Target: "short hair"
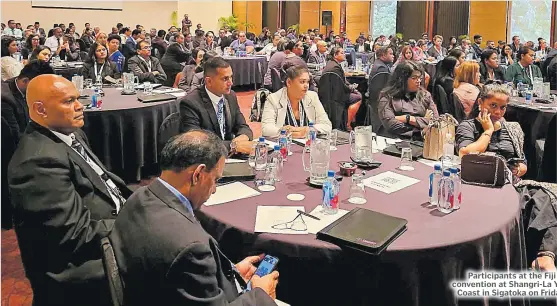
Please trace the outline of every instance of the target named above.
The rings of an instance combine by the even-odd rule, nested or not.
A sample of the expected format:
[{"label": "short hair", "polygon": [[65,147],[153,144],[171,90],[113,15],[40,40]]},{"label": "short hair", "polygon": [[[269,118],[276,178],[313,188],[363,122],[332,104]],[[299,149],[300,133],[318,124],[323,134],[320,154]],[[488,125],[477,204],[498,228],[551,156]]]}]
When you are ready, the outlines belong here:
[{"label": "short hair", "polygon": [[417,42],[417,47],[420,47],[426,44],[425,40],[421,39],[420,38]]},{"label": "short hair", "polygon": [[136,44],[136,50],[140,50],[142,49],[142,45],[150,45],[149,42],[145,41],[146,40],[141,40],[140,42]]},{"label": "short hair", "polygon": [[136,29],[140,29],[138,28],[143,27],[139,24],[137,24],[136,27]]},{"label": "short hair", "polygon": [[107,40],[108,44],[109,42],[116,39],[117,40],[121,43],[121,37],[119,35],[115,34],[112,34],[108,36]]},{"label": "short hair", "polygon": [[489,40],[485,43],[487,44],[492,43],[496,43],[492,40]]},{"label": "short hair", "polygon": [[220,57],[214,57],[210,59],[204,64],[204,77],[208,77],[209,75],[213,75],[217,73],[217,69],[221,68],[226,68],[230,67],[230,64],[222,58]]},{"label": "short hair", "polygon": [[205,33],[206,38],[209,34],[212,34],[214,38],[215,36],[215,35],[213,31],[210,30]]},{"label": "short hair", "polygon": [[482,36],[478,34],[475,34],[473,37],[474,40],[481,38],[482,38]]},{"label": "short hair", "polygon": [[117,23],[116,27],[119,28],[119,27],[123,27],[123,24],[121,23]]},{"label": "short hair", "polygon": [[133,35],[137,35],[141,34],[141,30],[135,29],[132,31],[132,37]]},{"label": "short hair", "polygon": [[227,150],[222,141],[217,135],[209,131],[203,130],[194,130],[172,137],[166,144],[162,150],[160,158],[160,164],[161,170],[166,171],[180,172],[192,166],[205,164],[207,171],[211,171],[216,166],[220,159],[227,155]]},{"label": "short hair", "polygon": [[518,37],[520,36],[516,35],[512,37],[512,41],[513,41],[517,38],[520,38]]},{"label": "short hair", "polygon": [[[298,77],[302,74],[304,73],[308,73],[309,75],[309,71],[306,67],[299,65],[297,66],[292,64],[292,65],[288,67],[284,66],[283,65],[283,69],[285,69],[287,79],[293,80]],[[292,63],[290,62],[286,61],[288,62],[286,63]]]},{"label": "short hair", "polygon": [[493,97],[496,94],[503,94],[507,96],[508,97],[510,97],[511,93],[510,92],[509,86],[495,82],[493,83],[487,84],[483,86],[479,94],[479,98],[484,99]]},{"label": "short hair", "polygon": [[161,31],[160,29],[157,33],[157,36],[162,38],[166,35],[166,31],[161,29]]},{"label": "short hair", "polygon": [[465,82],[474,85],[474,81],[476,76],[479,71],[479,67],[478,63],[470,61],[466,61],[459,66],[456,70],[454,81],[454,88],[458,88],[461,83]]},{"label": "short hair", "polygon": [[388,54],[388,50],[391,49],[391,50],[393,49],[389,46],[384,46],[386,47],[381,47],[379,48],[375,51],[377,59],[383,56]]},{"label": "short hair", "polygon": [[330,51],[327,56],[327,60],[334,60],[334,57],[338,54],[339,54],[342,49],[343,48],[337,47],[332,47]]},{"label": "short hair", "polygon": [[504,45],[507,43],[505,41],[501,40],[499,40],[498,43],[498,45]]},{"label": "short hair", "polygon": [[185,38],[185,36],[180,32],[175,32],[173,35],[173,36],[175,40],[179,37],[181,36]]},{"label": "short hair", "polygon": [[29,61],[23,68],[20,72],[19,76],[16,78],[21,79],[26,78],[30,80],[31,80],[36,77],[43,74],[54,74],[54,71],[50,64],[36,59]]},{"label": "short hair", "polygon": [[439,35],[435,35],[433,38],[434,42],[436,39],[444,40],[443,37],[444,36]]},{"label": "short hair", "polygon": [[494,54],[496,54],[496,51],[491,49],[484,49],[484,50],[481,55],[481,61],[483,62],[487,60]]},{"label": "short hair", "polygon": [[285,49],[286,50],[293,51],[294,48],[296,44],[296,41],[292,40],[291,40],[286,44]]},{"label": "short hair", "polygon": [[464,52],[462,50],[458,49],[452,49],[448,54],[447,56],[450,56],[454,57],[458,59],[463,55],[464,55]]},{"label": "short hair", "polygon": [[37,21],[35,21],[34,24],[41,24]]},{"label": "short hair", "polygon": [[518,60],[521,60],[523,55],[525,55],[529,53],[529,51],[533,51],[533,49],[527,46],[521,46],[517,52],[517,56],[516,54]]},{"label": "short hair", "polygon": [[124,33],[131,30],[130,29],[129,27],[124,27],[121,29],[122,33]]}]

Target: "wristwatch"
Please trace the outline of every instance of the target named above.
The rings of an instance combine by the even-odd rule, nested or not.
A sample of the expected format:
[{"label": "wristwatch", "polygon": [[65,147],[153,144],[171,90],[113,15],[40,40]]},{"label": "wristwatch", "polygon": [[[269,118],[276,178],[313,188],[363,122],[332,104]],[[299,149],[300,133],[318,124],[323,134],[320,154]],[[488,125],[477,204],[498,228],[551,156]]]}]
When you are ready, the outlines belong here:
[{"label": "wristwatch", "polygon": [[410,124],[410,119],[411,117],[408,113],[406,116],[406,124]]}]

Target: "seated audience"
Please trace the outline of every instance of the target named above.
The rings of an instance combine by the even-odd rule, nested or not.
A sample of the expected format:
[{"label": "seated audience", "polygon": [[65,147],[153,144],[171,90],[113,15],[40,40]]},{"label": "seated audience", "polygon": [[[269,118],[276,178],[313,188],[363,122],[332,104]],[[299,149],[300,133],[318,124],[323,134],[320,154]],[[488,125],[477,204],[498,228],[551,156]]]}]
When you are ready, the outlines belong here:
[{"label": "seated audience", "polygon": [[81,58],[79,45],[76,44],[74,39],[73,37],[68,35],[64,35],[63,38],[63,44],[61,49],[59,53],[59,55],[61,59],[66,61],[67,62],[83,60]]},{"label": "seated audience", "polygon": [[1,61],[1,76],[2,82],[12,78],[18,76],[23,68],[23,64],[13,57],[13,56],[18,50],[16,39],[11,36],[2,37],[1,56],[0,63]]},{"label": "seated audience", "polygon": [[62,50],[63,44],[63,38],[62,40],[63,34],[61,28],[57,27],[53,29],[53,36],[48,37],[45,42],[45,46],[49,47],[51,51],[57,55],[59,55],[61,50]]},{"label": "seated audience", "polygon": [[224,141],[227,148],[233,153],[242,153],[247,154],[251,151],[253,134],[250,128],[246,123],[243,115],[240,111],[236,95],[231,89],[232,85],[232,69],[229,63],[222,58],[218,57],[214,57],[204,64],[204,73],[205,85],[194,90],[180,101],[181,128],[181,132],[186,132],[193,129],[203,129],[214,132]]},{"label": "seated audience", "polygon": [[125,60],[125,58],[123,54],[119,51],[119,47],[121,43],[121,39],[119,35],[115,34],[111,34],[108,38],[108,46],[109,60],[115,64],[117,68],[118,72],[122,73]]},{"label": "seated audience", "polygon": [[320,40],[316,44],[315,43],[316,47],[315,51],[311,51],[309,56],[307,65],[315,81],[318,82],[327,61],[327,44],[324,40]]},{"label": "seated audience", "polygon": [[277,69],[280,71],[282,68],[283,63],[287,55],[291,51],[284,50],[288,42],[286,39],[281,38],[277,46],[277,51],[271,55],[268,65],[267,70],[264,77],[264,87],[269,90],[272,90],[272,69]]},{"label": "seated audience", "polygon": [[481,58],[480,67],[480,75],[481,73],[480,83],[485,84],[487,81],[492,80],[490,81],[496,80],[505,81],[504,72],[499,65],[499,61],[498,56],[495,50],[485,50],[482,54]]},{"label": "seated audience", "polygon": [[141,31],[136,29],[132,31],[130,36],[128,37],[122,50],[125,57],[129,59],[130,58],[134,56],[135,56],[137,48],[139,37],[141,33]]},{"label": "seated audience", "polygon": [[246,38],[246,33],[242,31],[241,30],[238,34],[238,39],[233,41],[230,46],[234,51],[245,51],[248,53],[252,53],[254,50],[254,43],[250,40]]},{"label": "seated audience", "polygon": [[505,45],[503,49],[503,52],[500,57],[500,64],[508,67],[508,66],[513,64],[514,62],[513,56],[514,57],[512,48],[508,45]]},{"label": "seated audience", "polygon": [[16,39],[21,39],[23,36],[21,29],[18,29],[14,20],[8,20],[8,27],[4,28],[2,34],[2,35],[6,36],[10,36]]},{"label": "seated audience", "polygon": [[192,40],[192,47],[195,48],[200,47],[204,50],[206,46],[204,32],[205,31],[197,29],[194,33],[195,33],[195,37]]},{"label": "seated audience", "polygon": [[547,69],[548,73],[549,83],[550,81],[550,86],[551,90],[557,90],[557,56],[555,56],[548,65]]},{"label": "seated audience", "polygon": [[88,28],[86,28],[85,30],[84,28],[82,35],[81,34],[81,39],[83,42],[85,46],[85,50],[82,51],[88,51],[90,47],[95,41],[92,29]]},{"label": "seated audience", "polygon": [[156,37],[152,39],[151,45],[152,43],[153,48],[157,48],[160,54],[159,56],[162,57],[164,54],[168,46],[168,44],[164,39],[166,32],[163,30],[159,30]]},{"label": "seated audience", "polygon": [[221,50],[221,53],[225,51],[223,50],[227,47],[229,47],[232,42],[231,36],[227,35],[227,31],[224,29],[220,29],[219,32],[219,37],[217,41],[217,44]]},{"label": "seated audience", "polygon": [[38,76],[29,82],[26,95],[30,122],[23,135],[8,167],[8,181],[14,209],[14,223],[26,276],[30,281],[33,292],[33,305],[105,305],[110,302],[106,278],[101,260],[100,239],[108,235],[118,212],[131,192],[122,180],[106,170],[89,148],[86,136],[80,129],[84,125],[83,106],[78,99],[80,94],[72,83],[63,77],[50,74]]},{"label": "seated audience", "polygon": [[517,84],[520,82],[531,87],[533,84],[533,80],[535,77],[542,78],[542,74],[540,69],[537,65],[533,65],[535,52],[531,48],[527,47],[521,47],[517,53],[517,61],[513,64],[508,67],[505,73],[505,80]]},{"label": "seated audience", "polygon": [[162,84],[166,86],[172,87],[175,81],[177,74],[182,71],[183,67],[181,63],[187,62],[191,57],[191,52],[184,47],[184,35],[178,31],[175,35],[174,33],[175,42],[171,43],[167,49],[163,57],[161,58],[160,63],[163,69],[167,76],[166,81]]},{"label": "seated audience", "polygon": [[413,50],[415,54],[415,61],[419,62],[423,61],[427,59],[431,60],[434,58],[428,59],[429,55],[427,53],[427,44],[425,40],[421,39],[419,41],[418,39],[416,46]]},{"label": "seated audience", "polygon": [[192,85],[193,79],[196,74],[203,71],[202,64],[203,59],[205,54],[205,50],[199,48],[195,48],[192,52],[192,57],[195,61],[196,64],[186,65],[182,71],[182,75],[179,82],[178,87],[189,93],[193,90]]},{"label": "seated audience", "polygon": [[470,114],[480,91],[478,87],[480,79],[480,75],[479,66],[476,62],[468,61],[459,66],[456,70],[454,84],[454,88],[453,92],[458,98],[464,107],[464,111],[466,115]]},{"label": "seated audience", "polygon": [[273,35],[273,36],[272,42],[269,43],[265,45],[262,50],[261,50],[255,53],[258,54],[264,54],[267,56],[267,60],[269,61],[272,53],[276,51],[277,50],[277,46],[279,42],[280,38],[280,35],[277,34]]},{"label": "seated audience", "polygon": [[448,54],[448,56],[451,56],[457,59],[457,64],[455,68],[459,66],[466,61],[465,54],[462,50],[458,49],[452,49]]},{"label": "seated audience", "polygon": [[101,78],[103,83],[112,83],[105,78],[110,77],[117,80],[121,78],[121,74],[118,69],[115,63],[111,62],[108,57],[108,51],[106,46],[98,43],[94,43],[91,47],[88,56],[87,60],[83,66],[83,72],[82,72],[84,79],[90,79],[96,82],[98,76]]},{"label": "seated audience", "polygon": [[322,133],[330,133],[332,126],[327,114],[324,109],[317,94],[309,89],[311,77],[307,68],[300,66],[292,66],[286,70],[286,86],[274,93],[268,96],[265,105],[262,116],[262,133],[264,137],[272,137],[279,136],[281,130],[284,129],[295,138],[305,138],[309,129],[309,122],[313,122],[316,129]]},{"label": "seated audience", "polygon": [[389,80],[388,86],[381,92],[379,102],[379,114],[384,130],[382,134],[392,137],[399,137],[409,139],[422,139],[421,131],[428,126],[430,117],[438,117],[437,109],[430,94],[420,86],[424,72],[418,64],[408,61],[398,65]]},{"label": "seated audience", "polygon": [[449,52],[455,48],[457,47],[457,38],[455,36],[451,36],[449,39],[449,43],[447,48],[448,52]]},{"label": "seated audience", "polygon": [[[192,38],[190,33],[188,33],[183,36],[185,37],[184,44],[185,48],[190,51],[194,49],[193,44]],[[174,37],[175,36],[172,36],[170,41],[172,41]]]},{"label": "seated audience", "polygon": [[25,47],[21,49],[21,54],[24,61],[22,62],[25,64],[29,61],[29,57],[33,52],[40,44],[41,39],[39,34],[32,34],[27,38]]},{"label": "seated audience", "polygon": [[151,82],[161,84],[165,82],[167,78],[166,74],[161,65],[159,61],[156,57],[151,56],[151,47],[146,41],[142,41],[136,44],[137,54],[128,60],[128,67],[129,71],[139,78],[139,82]]},{"label": "seated audience", "polygon": [[434,44],[427,52],[428,55],[436,59],[441,59],[447,56],[447,52],[448,53],[446,48],[442,47],[443,37],[440,35],[435,35],[433,39]]},{"label": "seated audience", "polygon": [[430,91],[433,92],[436,85],[441,85],[448,97],[452,94],[454,87],[455,68],[458,61],[455,57],[447,57],[440,62],[437,68],[437,71],[434,79],[431,85]]},{"label": "seated audience", "polygon": [[409,61],[415,61],[414,56],[414,52],[413,52],[411,47],[409,46],[404,46],[402,49],[400,54],[396,62],[393,64],[392,69],[396,68],[396,67],[400,62]]},{"label": "seated audience", "polygon": [[[130,198],[116,221],[110,238],[125,287],[123,292],[125,305],[157,305],[164,298],[164,305],[275,305],[276,291],[279,274],[277,270],[263,277],[253,275],[256,269],[254,265],[262,259],[262,255],[248,257],[235,265],[224,255],[215,239],[209,235],[197,220],[195,213],[215,191],[217,181],[222,177],[228,151],[217,135],[207,131],[193,130],[174,137],[163,148],[160,160],[162,174],[149,185],[138,189]],[[250,278],[253,289],[241,294]]]},{"label": "seated audience", "polygon": [[29,58],[30,61],[35,59],[39,60],[43,62],[49,63],[52,54],[50,48],[46,47],[47,46],[40,45],[33,51]]},{"label": "seated audience", "polygon": [[215,38],[214,33],[213,31],[207,31],[207,32],[205,35],[205,49],[208,51],[216,51],[218,47],[217,42],[213,39]]}]

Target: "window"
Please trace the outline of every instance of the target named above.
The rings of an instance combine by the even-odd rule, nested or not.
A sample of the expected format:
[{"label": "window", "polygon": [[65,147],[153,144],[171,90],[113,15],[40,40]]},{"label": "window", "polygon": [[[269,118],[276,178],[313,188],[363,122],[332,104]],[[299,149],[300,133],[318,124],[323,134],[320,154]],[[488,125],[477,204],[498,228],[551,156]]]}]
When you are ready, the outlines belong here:
[{"label": "window", "polygon": [[511,6],[511,23],[509,37],[516,35],[520,36],[521,43],[524,43],[528,41],[533,41],[535,46],[538,44],[537,39],[541,37],[548,41],[550,37],[551,23],[551,18],[552,0],[546,0],[534,1],[526,0],[513,0],[510,4]]},{"label": "window", "polygon": [[379,35],[383,35],[388,36],[396,33],[397,6],[397,1],[373,1],[372,10],[373,17],[372,20],[372,35],[373,39],[377,38]]}]

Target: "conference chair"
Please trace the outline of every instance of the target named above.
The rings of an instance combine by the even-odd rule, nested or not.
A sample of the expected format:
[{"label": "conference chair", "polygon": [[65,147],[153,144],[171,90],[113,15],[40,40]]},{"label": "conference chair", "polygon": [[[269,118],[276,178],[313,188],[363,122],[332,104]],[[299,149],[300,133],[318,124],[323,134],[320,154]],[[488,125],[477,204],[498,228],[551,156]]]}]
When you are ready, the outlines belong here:
[{"label": "conference chair", "polygon": [[2,193],[1,198],[2,203],[1,226],[4,229],[11,229],[13,226],[12,214],[13,216],[13,207],[11,203],[11,199],[7,177],[8,167],[7,167],[17,147],[18,135],[13,135],[7,121],[4,117],[1,117],[2,154],[2,159],[1,188]]},{"label": "conference chair", "polygon": [[158,131],[157,146],[157,156],[160,156],[163,148],[170,138],[179,134],[180,132],[180,112],[172,113],[165,118],[160,126]]},{"label": "conference chair", "polygon": [[283,80],[282,82],[281,74],[279,70],[275,68],[272,68],[271,71],[271,78],[272,84],[271,86],[273,94],[275,92],[276,92],[281,89],[284,85]]},{"label": "conference chair", "polygon": [[119,270],[113,248],[110,241],[108,237],[101,238],[101,243],[102,261],[105,272],[107,278],[112,304],[114,306],[124,306],[124,285],[123,281],[120,276]]}]

